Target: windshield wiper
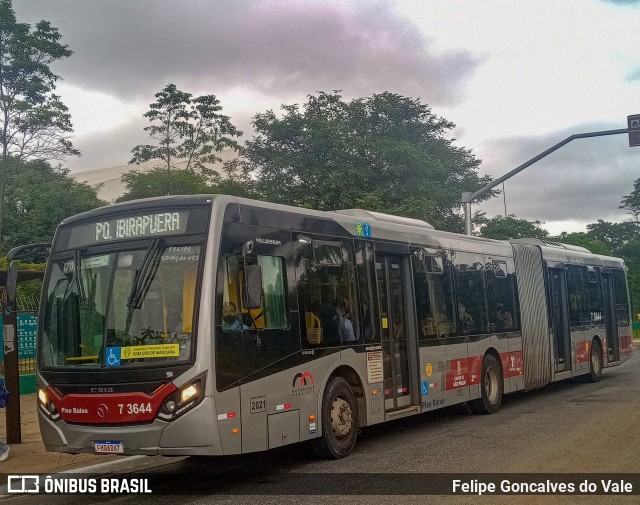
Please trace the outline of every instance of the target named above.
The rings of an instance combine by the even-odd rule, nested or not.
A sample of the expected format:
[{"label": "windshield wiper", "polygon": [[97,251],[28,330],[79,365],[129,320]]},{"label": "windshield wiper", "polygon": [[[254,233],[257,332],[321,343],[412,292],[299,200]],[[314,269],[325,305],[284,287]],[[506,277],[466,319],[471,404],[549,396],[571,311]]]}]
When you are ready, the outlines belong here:
[{"label": "windshield wiper", "polygon": [[144,299],[154,279],[159,266],[161,257],[163,250],[161,246],[163,242],[163,237],[156,237],[152,242],[146,252],[139,269],[136,272],[129,297],[127,303],[127,314],[125,334],[129,333],[133,315],[133,311],[141,308]]},{"label": "windshield wiper", "polygon": [[[68,283],[62,298],[63,305],[72,293],[73,295],[73,287],[77,287],[77,291],[80,308],[85,309],[87,308],[88,304],[84,287],[81,277],[81,250],[74,250],[73,270],[71,281]],[[57,283],[56,288],[57,290]]]},{"label": "windshield wiper", "polygon": [[82,279],[81,264],[81,252],[78,248],[74,252],[74,277],[77,283],[80,307],[84,309],[88,309],[88,302],[85,291],[84,286]]}]

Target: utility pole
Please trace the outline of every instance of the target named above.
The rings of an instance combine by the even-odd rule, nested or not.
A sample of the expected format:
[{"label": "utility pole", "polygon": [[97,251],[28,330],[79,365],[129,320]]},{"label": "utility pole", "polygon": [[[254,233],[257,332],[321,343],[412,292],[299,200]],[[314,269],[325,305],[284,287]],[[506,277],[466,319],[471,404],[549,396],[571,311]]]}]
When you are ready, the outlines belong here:
[{"label": "utility pole", "polygon": [[580,133],[572,135],[507,173],[474,193],[466,192],[462,194],[462,201],[464,209],[465,221],[465,235],[471,235],[471,203],[480,196],[482,196],[495,187],[551,153],[575,139],[629,133],[631,132],[629,128]]}]

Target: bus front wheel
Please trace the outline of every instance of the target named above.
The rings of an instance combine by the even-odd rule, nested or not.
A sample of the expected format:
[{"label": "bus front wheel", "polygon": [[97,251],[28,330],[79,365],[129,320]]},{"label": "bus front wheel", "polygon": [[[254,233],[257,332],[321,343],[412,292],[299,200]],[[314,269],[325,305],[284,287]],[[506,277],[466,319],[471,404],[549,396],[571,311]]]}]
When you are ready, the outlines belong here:
[{"label": "bus front wheel", "polygon": [[322,437],[316,440],[316,451],[323,457],[339,459],[349,455],[355,445],[358,431],[358,414],[356,398],[348,382],[343,377],[332,377],[327,385],[322,402]]},{"label": "bus front wheel", "polygon": [[477,414],[494,414],[500,409],[503,393],[504,386],[500,364],[496,358],[492,354],[487,354],[483,360],[480,386],[481,392],[481,397],[470,402],[470,406],[473,412]]}]

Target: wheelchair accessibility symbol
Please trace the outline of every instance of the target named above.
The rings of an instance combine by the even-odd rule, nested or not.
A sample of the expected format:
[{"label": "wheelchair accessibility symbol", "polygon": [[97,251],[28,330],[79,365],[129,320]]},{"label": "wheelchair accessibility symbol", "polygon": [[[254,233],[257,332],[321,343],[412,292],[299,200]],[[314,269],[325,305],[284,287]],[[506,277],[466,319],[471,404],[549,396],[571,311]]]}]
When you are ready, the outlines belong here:
[{"label": "wheelchair accessibility symbol", "polygon": [[121,347],[109,347],[107,349],[106,362],[106,366],[120,366],[121,362]]}]

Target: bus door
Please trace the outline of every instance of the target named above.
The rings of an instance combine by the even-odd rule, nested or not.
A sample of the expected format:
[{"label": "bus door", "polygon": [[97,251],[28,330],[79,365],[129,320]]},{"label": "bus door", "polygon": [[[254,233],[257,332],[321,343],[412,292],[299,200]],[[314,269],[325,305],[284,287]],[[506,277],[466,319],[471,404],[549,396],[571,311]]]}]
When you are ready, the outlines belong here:
[{"label": "bus door", "polygon": [[385,406],[386,412],[406,407],[411,406],[411,384],[409,370],[409,357],[412,353],[408,353],[407,338],[407,319],[405,304],[406,287],[404,281],[404,257],[394,255],[382,255],[376,252],[375,266],[378,294],[378,299],[380,319],[379,323],[382,341]]},{"label": "bus door", "polygon": [[604,308],[605,318],[606,340],[607,351],[605,351],[609,362],[619,361],[620,357],[619,352],[618,331],[618,327],[612,274],[607,272],[602,272],[601,276],[602,282]]},{"label": "bus door", "polygon": [[551,315],[552,329],[554,341],[554,354],[555,372],[567,371],[571,369],[571,356],[570,333],[567,302],[568,299],[566,285],[566,273],[564,269],[556,268],[549,268],[549,283],[551,310]]}]

